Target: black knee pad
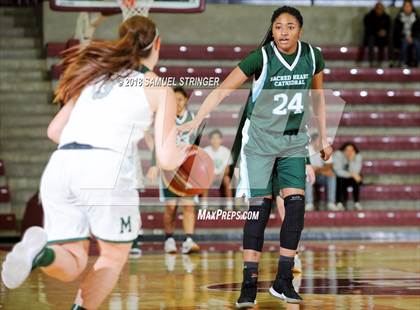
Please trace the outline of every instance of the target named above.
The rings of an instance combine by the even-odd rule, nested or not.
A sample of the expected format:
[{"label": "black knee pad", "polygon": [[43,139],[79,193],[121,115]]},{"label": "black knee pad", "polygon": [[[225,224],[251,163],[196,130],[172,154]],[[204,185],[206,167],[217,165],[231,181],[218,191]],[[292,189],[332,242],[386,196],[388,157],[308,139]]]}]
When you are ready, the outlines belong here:
[{"label": "black knee pad", "polygon": [[280,244],[282,248],[293,250],[297,249],[300,238],[304,225],[305,201],[303,195],[291,195],[284,198],[285,213],[285,217],[281,227],[280,238]]},{"label": "black knee pad", "polygon": [[261,252],[263,246],[264,240],[264,232],[268,221],[270,216],[272,204],[272,199],[265,198],[261,199],[255,200],[250,201],[249,211],[255,212],[259,212],[258,219],[247,219],[244,226],[243,237],[243,249],[248,249],[257,251]]}]

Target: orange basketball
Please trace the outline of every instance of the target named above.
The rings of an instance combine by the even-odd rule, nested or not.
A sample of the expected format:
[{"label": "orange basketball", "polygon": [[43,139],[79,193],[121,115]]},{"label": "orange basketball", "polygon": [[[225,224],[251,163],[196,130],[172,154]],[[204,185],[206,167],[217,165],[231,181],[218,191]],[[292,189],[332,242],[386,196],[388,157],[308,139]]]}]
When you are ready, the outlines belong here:
[{"label": "orange basketball", "polygon": [[169,190],[178,195],[183,197],[188,196],[200,195],[211,186],[214,178],[214,165],[212,160],[208,154],[200,147],[192,145],[187,157],[182,165],[174,171],[162,170],[162,177],[165,184]]}]

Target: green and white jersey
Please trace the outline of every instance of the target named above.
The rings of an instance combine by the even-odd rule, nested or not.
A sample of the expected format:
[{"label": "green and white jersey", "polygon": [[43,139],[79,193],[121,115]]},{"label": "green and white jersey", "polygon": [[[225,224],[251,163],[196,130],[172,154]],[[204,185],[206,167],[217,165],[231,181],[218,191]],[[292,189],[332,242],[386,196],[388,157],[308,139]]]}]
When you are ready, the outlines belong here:
[{"label": "green and white jersey", "polygon": [[[176,115],[176,125],[179,126],[184,124],[194,119],[195,116],[193,112],[189,111],[188,112],[187,108],[181,116]],[[176,140],[177,145],[182,144],[180,143],[191,144],[194,142],[195,137],[193,134],[183,133],[178,133]],[[156,158],[155,149],[154,151],[153,149],[151,162],[152,166],[156,166],[157,162],[156,163]]]},{"label": "green and white jersey", "polygon": [[[249,138],[260,141],[251,141],[255,152],[267,155],[278,154],[284,150],[284,146],[279,145],[277,138],[289,132],[299,132],[299,129],[304,128],[309,115],[309,104],[308,95],[312,85],[313,76],[324,69],[324,61],[320,51],[307,43],[298,41],[297,51],[290,56],[280,52],[273,41],[256,50],[239,63],[239,68],[248,76],[254,75],[251,93],[247,104],[246,115],[249,120]],[[303,134],[302,140],[307,138]]]},{"label": "green and white jersey", "polygon": [[[160,199],[162,202],[176,199],[181,197],[169,190],[166,186],[162,178],[161,178],[159,183],[160,191]],[[193,120],[195,116],[194,113],[185,109],[183,115],[177,115],[176,120],[176,126],[180,126],[188,122]],[[195,137],[195,135],[186,133],[178,133],[176,140],[177,145],[182,144],[180,143],[187,144],[193,144]],[[198,203],[198,196],[193,196],[195,203]],[[154,157],[154,163],[156,162]]]},{"label": "green and white jersey", "polygon": [[[180,126],[188,122],[193,120],[195,116],[193,112],[186,110],[185,110],[183,114],[179,116],[176,117],[176,126]],[[193,142],[193,136],[187,133],[179,133],[177,136],[177,144],[182,143],[188,144],[192,144]]]}]

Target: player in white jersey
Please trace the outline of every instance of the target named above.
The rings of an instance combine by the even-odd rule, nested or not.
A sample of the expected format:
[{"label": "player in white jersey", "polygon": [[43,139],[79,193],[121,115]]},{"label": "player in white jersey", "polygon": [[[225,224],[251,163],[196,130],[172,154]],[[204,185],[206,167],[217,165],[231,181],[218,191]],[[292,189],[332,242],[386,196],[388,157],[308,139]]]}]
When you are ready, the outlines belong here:
[{"label": "player in white jersey", "polygon": [[64,282],[74,281],[85,270],[88,259],[89,237],[94,236],[98,241],[100,253],[92,268],[84,274],[72,309],[97,309],[112,290],[127,259],[131,244],[136,237],[140,226],[139,197],[135,188],[135,171],[132,155],[133,147],[154,118],[155,144],[157,160],[161,168],[172,170],[182,164],[187,152],[187,146],[176,146],[176,105],[173,91],[165,87],[149,87],[141,82],[158,77],[144,68],[153,69],[159,59],[160,40],[156,26],[149,18],[136,16],[125,21],[120,27],[118,41],[93,42],[83,49],[74,48],[65,53],[64,64],[65,70],[56,92],[55,101],[64,103],[63,107],[50,124],[48,130],[48,137],[60,146],[52,155],[41,179],[41,196],[45,218],[45,228],[33,227],[27,230],[22,239],[5,258],[1,274],[4,284],[11,289],[19,287],[36,267],[40,267],[45,274]]},{"label": "player in white jersey", "polygon": [[[231,153],[229,149],[222,145],[223,141],[223,134],[218,128],[209,133],[209,139],[210,145],[204,148],[204,150],[210,156],[213,161],[215,168],[214,172],[215,174],[215,178],[213,182],[213,185],[221,186],[223,190],[222,194],[226,199],[226,210],[233,210],[233,204],[230,171],[232,163]],[[205,209],[207,205],[208,190],[202,194],[203,201],[202,204]]]}]

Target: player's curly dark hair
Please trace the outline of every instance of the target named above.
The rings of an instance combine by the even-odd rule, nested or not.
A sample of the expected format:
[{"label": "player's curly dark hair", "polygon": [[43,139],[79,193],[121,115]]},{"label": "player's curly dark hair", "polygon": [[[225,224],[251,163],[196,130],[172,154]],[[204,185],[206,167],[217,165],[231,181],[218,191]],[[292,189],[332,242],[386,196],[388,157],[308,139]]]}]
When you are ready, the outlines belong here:
[{"label": "player's curly dark hair", "polygon": [[299,10],[293,7],[287,6],[282,6],[274,11],[271,20],[272,25],[276,19],[282,14],[286,13],[291,15],[295,17],[297,20],[301,28],[302,26],[303,28],[303,18]]},{"label": "player's curly dark hair", "polygon": [[303,26],[303,18],[299,10],[293,7],[287,6],[283,6],[278,8],[273,12],[271,19],[271,23],[265,36],[263,40],[260,45],[260,47],[265,45],[271,41],[273,36],[272,30],[272,26],[275,20],[281,15],[286,13],[291,15],[295,17],[298,22],[300,27],[302,28]]}]

